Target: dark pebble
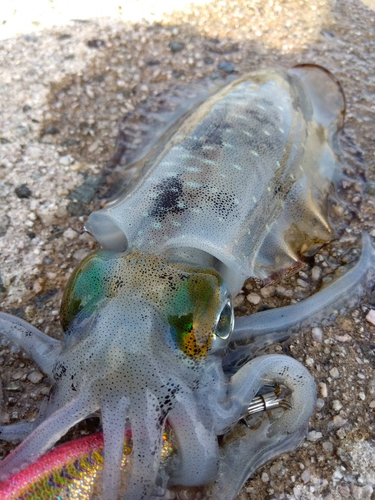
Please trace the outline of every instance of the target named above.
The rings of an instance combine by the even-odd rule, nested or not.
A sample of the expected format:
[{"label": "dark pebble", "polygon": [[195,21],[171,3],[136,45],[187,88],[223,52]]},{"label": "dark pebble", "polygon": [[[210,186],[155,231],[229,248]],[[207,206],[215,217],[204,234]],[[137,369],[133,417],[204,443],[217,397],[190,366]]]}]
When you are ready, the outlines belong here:
[{"label": "dark pebble", "polygon": [[155,66],[160,64],[160,62],[161,61],[152,59],[146,62],[147,66]]},{"label": "dark pebble", "polygon": [[66,58],[63,59],[67,60],[71,60],[75,59],[75,55],[74,54],[70,54],[64,57]]},{"label": "dark pebble", "polygon": [[262,305],[258,308],[257,312],[260,312],[269,310],[273,309],[273,307],[266,305]]},{"label": "dark pebble", "polygon": [[47,265],[49,265],[53,263],[53,260],[52,259],[48,257],[44,257],[43,262]]},{"label": "dark pebble", "polygon": [[105,81],[105,79],[106,75],[103,73],[99,73],[94,75],[92,81],[97,83],[101,83]]},{"label": "dark pebble", "polygon": [[59,130],[56,126],[52,125],[48,125],[43,131],[43,135],[55,135],[61,132]]},{"label": "dark pebble", "polygon": [[175,41],[173,43],[172,41],[169,45],[170,50],[175,53],[178,52],[182,51],[185,47],[185,44],[181,42]]},{"label": "dark pebble", "polygon": [[15,188],[15,192],[18,197],[18,198],[22,199],[29,198],[31,195],[32,194],[29,188],[26,184],[21,184],[21,185]]},{"label": "dark pebble", "polygon": [[24,113],[26,113],[30,111],[32,109],[31,106],[30,106],[26,104],[27,105],[24,105],[22,109]]},{"label": "dark pebble", "polygon": [[184,71],[178,70],[173,70],[172,74],[174,78],[179,78],[185,74]]},{"label": "dark pebble", "polygon": [[90,48],[94,48],[96,49],[101,48],[105,46],[105,42],[103,40],[99,39],[92,39],[94,40],[90,40],[87,42],[87,46]]},{"label": "dark pebble", "polygon": [[7,139],[3,137],[0,137],[0,144],[7,144],[11,142]]},{"label": "dark pebble", "polygon": [[35,43],[37,41],[37,37],[33,36],[35,35],[25,34],[23,37],[25,41]]},{"label": "dark pebble", "polygon": [[325,29],[321,31],[321,34],[327,38],[329,38],[330,39],[335,38],[335,32],[333,30],[329,30]]},{"label": "dark pebble", "polygon": [[77,146],[79,143],[80,142],[79,139],[69,138],[71,139],[67,139],[61,142],[61,145],[64,147]]},{"label": "dark pebble", "polygon": [[72,38],[72,35],[68,34],[62,34],[58,36],[58,40],[62,41]]},{"label": "dark pebble", "polygon": [[58,289],[52,289],[48,291],[43,293],[38,296],[35,297],[34,300],[35,307],[40,308],[45,305],[55,296],[58,291]]},{"label": "dark pebble", "polygon": [[204,63],[208,65],[211,64],[215,63],[214,62],[214,59],[212,57],[208,56],[207,55],[204,59]]},{"label": "dark pebble", "polygon": [[55,239],[60,238],[63,234],[63,230],[58,226],[52,226],[51,232],[51,236],[49,236],[48,241],[51,241]]},{"label": "dark pebble", "polygon": [[6,292],[6,288],[5,288],[3,280],[1,274],[0,276],[0,293],[4,293]]},{"label": "dark pebble", "polygon": [[82,216],[89,215],[90,211],[86,206],[79,202],[72,201],[68,203],[67,208],[68,213],[72,216]]},{"label": "dark pebble", "polygon": [[220,63],[219,62],[218,69],[225,72],[229,74],[230,73],[234,72],[235,68],[232,62],[226,61],[224,61]]},{"label": "dark pebble", "polygon": [[375,344],[373,343],[361,342],[360,341],[359,346],[365,358],[370,362],[370,366],[374,366],[375,356]]},{"label": "dark pebble", "polygon": [[101,176],[88,176],[84,182],[74,190],[68,196],[71,200],[85,203],[89,203],[94,197],[101,181]]},{"label": "dark pebble", "polygon": [[375,181],[371,180],[369,180],[366,185],[366,186],[365,190],[367,194],[374,195],[375,195]]},{"label": "dark pebble", "polygon": [[10,310],[11,314],[18,317],[19,318],[26,320],[26,313],[23,307],[18,307],[16,308],[11,308]]},{"label": "dark pebble", "polygon": [[0,218],[0,237],[5,235],[10,224],[10,218],[8,215],[4,215],[4,216]]},{"label": "dark pebble", "polygon": [[37,235],[33,232],[27,232],[27,236],[31,239],[34,239],[36,236]]},{"label": "dark pebble", "polygon": [[215,80],[220,78],[221,76],[219,72],[215,71],[216,72],[211,73],[210,78],[211,80]]}]

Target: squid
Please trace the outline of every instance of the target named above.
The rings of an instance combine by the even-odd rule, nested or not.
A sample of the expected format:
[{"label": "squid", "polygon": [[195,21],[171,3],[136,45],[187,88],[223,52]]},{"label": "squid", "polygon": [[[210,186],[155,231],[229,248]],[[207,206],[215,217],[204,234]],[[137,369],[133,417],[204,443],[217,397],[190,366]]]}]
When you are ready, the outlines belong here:
[{"label": "squid", "polygon": [[[52,390],[36,421],[0,427],[0,439],[23,441],[0,464],[0,480],[5,485],[51,449],[70,428],[91,415],[100,414],[104,441],[104,458],[101,499],[145,500],[162,497],[168,487],[202,487],[215,500],[233,500],[243,485],[259,466],[279,454],[295,449],[303,439],[316,402],[316,384],[303,364],[285,355],[263,353],[266,347],[297,332],[302,326],[320,320],[334,308],[348,306],[348,298],[361,295],[374,266],[374,249],[369,235],[364,235],[361,259],[345,275],[305,301],[290,306],[235,319],[232,300],[249,277],[269,283],[302,267],[302,249],[313,251],[336,237],[328,218],[328,199],[333,196],[335,182],[343,175],[337,151],[337,137],[343,125],[345,102],[341,87],[329,72],[319,66],[301,65],[287,70],[261,69],[234,80],[213,91],[206,91],[153,134],[158,137],[135,160],[137,176],[107,207],[90,215],[85,228],[96,238],[102,248],[87,256],[71,276],[62,300],[60,317],[65,337],[58,342],[19,318],[0,312],[0,333],[23,349],[52,381]],[[173,436],[174,452],[162,461],[166,425]],[[131,440],[126,470],[122,467],[125,436],[130,432]],[[118,143],[124,149],[125,137],[123,132]]]}]

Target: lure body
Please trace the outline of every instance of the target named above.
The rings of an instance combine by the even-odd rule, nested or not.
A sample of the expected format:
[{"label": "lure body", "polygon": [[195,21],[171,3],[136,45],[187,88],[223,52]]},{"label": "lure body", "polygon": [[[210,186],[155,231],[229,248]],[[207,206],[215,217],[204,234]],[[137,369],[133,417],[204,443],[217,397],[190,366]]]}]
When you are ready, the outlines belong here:
[{"label": "lure body", "polygon": [[[250,347],[251,331],[234,333],[243,343],[239,357],[229,348],[234,322],[231,299],[248,277],[267,280],[299,266],[301,250],[330,240],[333,234],[327,219],[327,198],[339,167],[333,144],[343,121],[344,99],[340,87],[326,70],[312,66],[299,66],[288,71],[260,70],[230,83],[181,116],[137,163],[138,177],[115,202],[90,216],[86,226],[104,248],[86,258],[73,274],[62,300],[61,319],[65,334],[62,343],[56,342],[21,320],[0,313],[0,331],[25,349],[54,382],[48,405],[35,423],[0,428],[0,438],[27,437],[0,465],[0,479],[5,480],[46,452],[75,424],[100,409],[104,436],[103,499],[112,500],[120,496],[126,500],[146,500],[157,494],[156,485],[205,487],[207,496],[219,500],[233,500],[246,479],[265,461],[300,444],[316,401],[316,385],[307,370],[294,359],[278,355],[254,357]],[[265,416],[261,425],[240,433],[237,422],[247,415],[250,403],[270,382],[287,387],[290,408],[273,417]],[[161,475],[160,463],[162,455],[164,429],[167,419],[176,439],[175,455]],[[126,421],[132,432],[132,449],[123,493],[122,460]],[[268,342],[273,330],[261,330]],[[226,435],[221,448],[218,443],[219,435]],[[297,325],[299,312],[292,310]]]}]

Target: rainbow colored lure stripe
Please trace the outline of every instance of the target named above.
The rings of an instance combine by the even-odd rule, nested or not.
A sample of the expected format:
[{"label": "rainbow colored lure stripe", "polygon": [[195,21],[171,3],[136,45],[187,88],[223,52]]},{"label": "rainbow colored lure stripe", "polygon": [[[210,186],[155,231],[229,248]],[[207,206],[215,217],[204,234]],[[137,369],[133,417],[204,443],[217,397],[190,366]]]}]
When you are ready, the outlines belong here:
[{"label": "rainbow colored lure stripe", "polygon": [[[59,446],[49,452],[27,468],[11,476],[5,481],[0,483],[0,500],[88,500],[101,497],[101,483],[100,479],[104,463],[103,434],[100,432]],[[129,455],[132,449],[132,441],[131,432],[127,431],[125,438],[122,465],[122,476],[124,476]],[[170,431],[167,427],[163,437],[162,461],[170,457],[174,449],[169,438]]]}]

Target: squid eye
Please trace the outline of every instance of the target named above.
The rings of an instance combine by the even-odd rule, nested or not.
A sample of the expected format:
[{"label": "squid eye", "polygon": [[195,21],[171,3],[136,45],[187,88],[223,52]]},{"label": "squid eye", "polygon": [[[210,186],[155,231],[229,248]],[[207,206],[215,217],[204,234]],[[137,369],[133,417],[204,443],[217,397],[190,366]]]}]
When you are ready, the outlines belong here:
[{"label": "squid eye", "polygon": [[234,327],[234,313],[232,303],[230,298],[228,298],[224,306],[219,315],[215,330],[215,335],[224,340],[228,338],[232,332]]}]

